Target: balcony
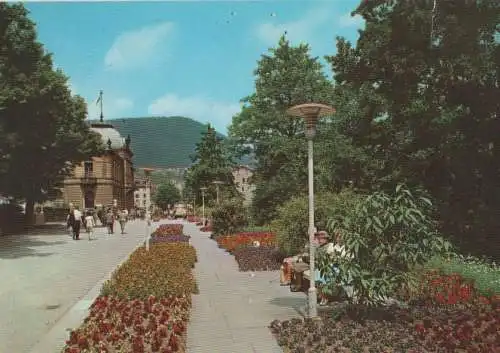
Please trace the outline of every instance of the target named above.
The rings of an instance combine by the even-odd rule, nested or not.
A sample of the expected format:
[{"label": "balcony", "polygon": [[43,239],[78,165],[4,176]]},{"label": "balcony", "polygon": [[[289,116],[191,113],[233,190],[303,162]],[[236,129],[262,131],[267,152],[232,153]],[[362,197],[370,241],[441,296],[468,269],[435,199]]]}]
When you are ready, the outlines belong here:
[{"label": "balcony", "polygon": [[90,186],[92,185],[96,185],[97,183],[97,177],[93,174],[95,173],[87,172],[83,174],[83,176],[79,179],[81,180],[81,184]]}]

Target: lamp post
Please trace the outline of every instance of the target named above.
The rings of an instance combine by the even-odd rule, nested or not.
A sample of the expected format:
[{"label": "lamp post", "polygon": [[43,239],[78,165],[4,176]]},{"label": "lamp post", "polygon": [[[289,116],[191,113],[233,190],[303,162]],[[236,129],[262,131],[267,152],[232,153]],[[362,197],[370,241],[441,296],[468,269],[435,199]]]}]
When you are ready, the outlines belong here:
[{"label": "lamp post", "polygon": [[150,207],[151,201],[151,185],[150,174],[154,169],[147,168],[143,168],[144,171],[146,179],[146,217],[145,242],[145,246],[147,251],[149,251],[150,245],[150,237],[151,229],[150,231],[151,223]]},{"label": "lamp post", "polygon": [[225,183],[221,181],[215,181],[212,183],[216,185],[216,199],[218,205],[219,203],[219,186]]},{"label": "lamp post", "polygon": [[308,316],[311,318],[317,318],[317,290],[315,284],[315,255],[314,226],[314,191],[313,156],[313,140],[316,134],[316,128],[317,122],[320,117],[332,115],[335,111],[333,107],[326,105],[314,103],[308,103],[295,106],[288,109],[287,113],[292,116],[301,117],[305,119],[306,127],[306,137],[308,141],[308,179],[309,209],[309,224],[308,229],[309,235],[310,269],[310,286],[308,292]]},{"label": "lamp post", "polygon": [[207,189],[207,187],[201,187],[200,189],[202,193],[202,211],[203,227],[205,224],[205,192]]}]

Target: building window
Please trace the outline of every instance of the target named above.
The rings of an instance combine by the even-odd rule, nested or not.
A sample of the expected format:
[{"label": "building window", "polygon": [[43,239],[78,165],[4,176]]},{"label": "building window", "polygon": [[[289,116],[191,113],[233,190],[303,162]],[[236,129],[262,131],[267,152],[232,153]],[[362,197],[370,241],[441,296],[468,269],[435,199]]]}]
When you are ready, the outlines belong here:
[{"label": "building window", "polygon": [[146,198],[146,193],[144,193],[143,196],[143,198]]},{"label": "building window", "polygon": [[146,206],[146,202],[147,201],[143,200],[143,206]]},{"label": "building window", "polygon": [[93,173],[93,162],[91,161],[85,161],[84,164],[84,172],[86,176],[91,176]]}]

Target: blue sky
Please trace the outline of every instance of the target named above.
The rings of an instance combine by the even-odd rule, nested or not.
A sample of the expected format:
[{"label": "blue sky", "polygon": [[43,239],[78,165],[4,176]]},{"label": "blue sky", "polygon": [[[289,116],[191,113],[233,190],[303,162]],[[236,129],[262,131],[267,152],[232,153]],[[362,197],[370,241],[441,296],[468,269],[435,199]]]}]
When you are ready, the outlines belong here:
[{"label": "blue sky", "polygon": [[279,37],[286,29],[288,38],[295,44],[304,41],[310,43],[313,56],[332,55],[335,51],[335,37],[339,35],[355,41],[363,21],[351,17],[350,13],[360,0],[298,1],[225,1],[131,2],[35,2],[26,4],[37,26],[40,39],[54,56],[54,61],[70,78],[70,85],[74,93],[82,95],[88,102],[90,119],[99,117],[95,103],[99,90],[104,90],[104,114],[107,119],[130,117],[180,115],[190,117],[203,123],[210,122],[220,131],[225,133],[233,115],[240,110],[239,100],[253,91],[253,72],[260,57],[268,48],[276,45]]}]

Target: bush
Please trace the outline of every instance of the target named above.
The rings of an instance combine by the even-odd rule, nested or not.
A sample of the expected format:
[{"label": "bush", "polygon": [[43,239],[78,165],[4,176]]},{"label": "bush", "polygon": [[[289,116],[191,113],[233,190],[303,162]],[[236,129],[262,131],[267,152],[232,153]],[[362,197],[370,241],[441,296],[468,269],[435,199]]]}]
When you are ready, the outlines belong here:
[{"label": "bush", "polygon": [[235,249],[233,253],[235,259],[238,263],[240,271],[272,271],[279,270],[283,262],[284,256],[279,250],[274,247],[262,246],[259,247],[247,246]]},{"label": "bush", "polygon": [[233,234],[243,229],[247,225],[247,220],[244,207],[241,201],[237,200],[230,200],[221,204],[212,211],[212,232],[214,236]]},{"label": "bush", "polygon": [[[335,289],[340,284],[352,285],[358,301],[364,304],[378,304],[401,287],[408,286],[415,286],[416,282],[412,275],[412,270],[434,256],[449,250],[449,243],[437,234],[436,222],[431,219],[432,203],[421,194],[413,194],[402,185],[398,185],[393,195],[377,192],[365,198],[353,209],[348,210],[347,215],[332,214],[329,225],[332,232],[340,234],[347,250],[352,256],[354,261],[344,258],[334,260],[325,254],[318,259],[318,268],[326,278],[329,286]],[[339,262],[340,274],[334,273],[330,264],[334,261]]]},{"label": "bush", "polygon": [[142,247],[137,249],[124,264],[117,269],[110,280],[105,283],[101,292],[102,296],[115,296],[126,299],[146,299],[151,295],[161,298],[171,296],[177,296],[188,295],[196,292],[196,285],[191,270],[196,261],[196,253],[193,247],[184,243],[161,243],[153,245],[148,252]]},{"label": "bush", "polygon": [[[308,199],[306,195],[299,197],[295,197],[278,208],[278,218],[272,222],[271,227],[276,233],[279,248],[287,255],[295,255],[303,250],[304,245],[308,242],[309,215],[308,217]],[[347,189],[337,194],[329,194],[319,195],[315,202],[315,222],[318,229],[322,230],[326,229],[328,218],[332,213],[341,217],[354,207],[361,198],[361,196],[354,193],[352,190]]]}]

